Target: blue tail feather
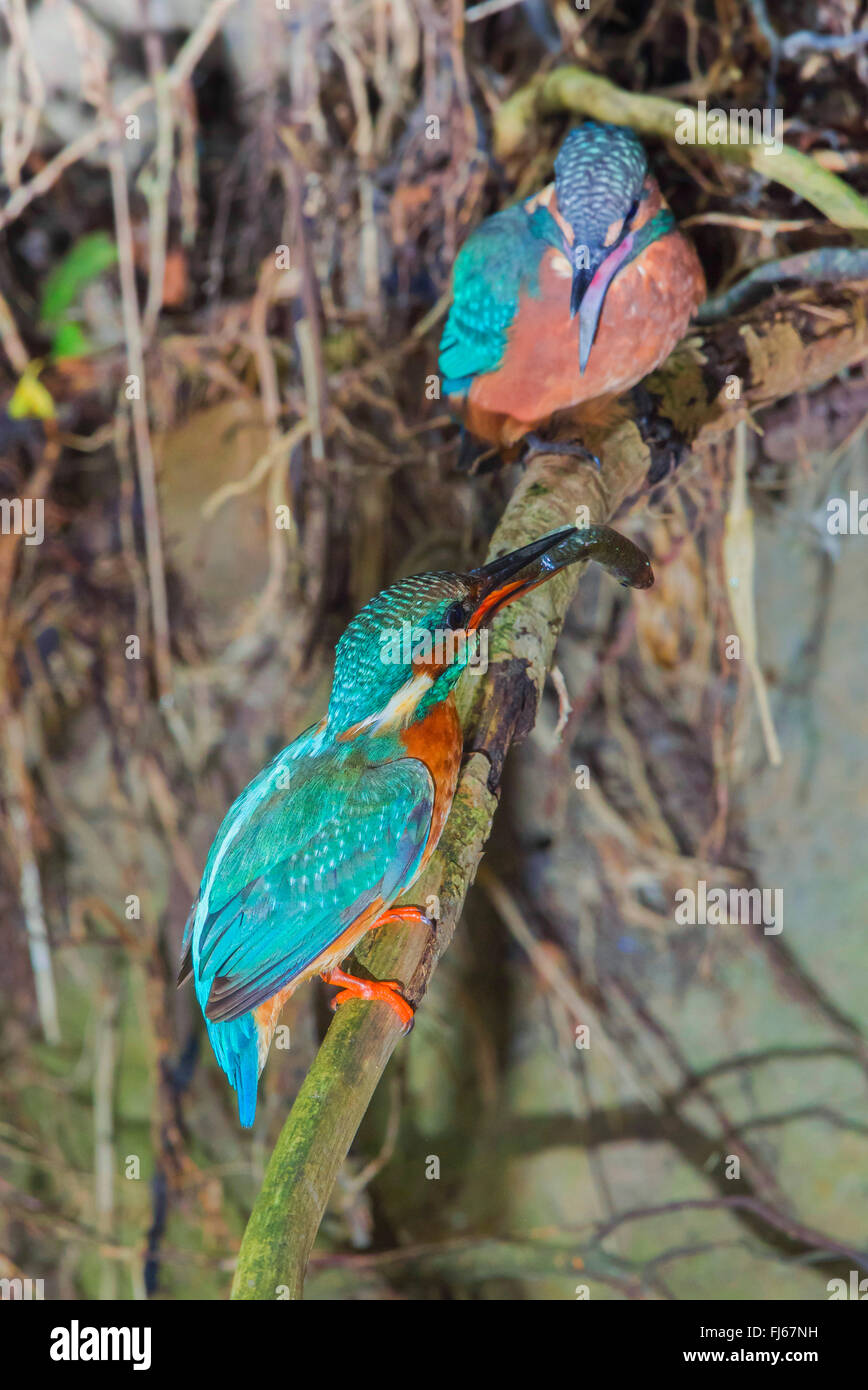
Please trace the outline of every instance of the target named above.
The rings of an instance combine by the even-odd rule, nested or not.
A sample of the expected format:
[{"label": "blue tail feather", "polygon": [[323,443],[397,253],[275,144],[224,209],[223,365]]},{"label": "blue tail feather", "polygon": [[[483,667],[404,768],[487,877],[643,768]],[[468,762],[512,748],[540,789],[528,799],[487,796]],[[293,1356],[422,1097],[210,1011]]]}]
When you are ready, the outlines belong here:
[{"label": "blue tail feather", "polygon": [[237,1092],[240,1124],[248,1128],[253,1126],[256,1112],[259,1069],[259,1040],[254,1015],[250,1012],[240,1017],[226,1022],[213,1023],[206,1020],[209,1037],[216,1056],[230,1083]]}]

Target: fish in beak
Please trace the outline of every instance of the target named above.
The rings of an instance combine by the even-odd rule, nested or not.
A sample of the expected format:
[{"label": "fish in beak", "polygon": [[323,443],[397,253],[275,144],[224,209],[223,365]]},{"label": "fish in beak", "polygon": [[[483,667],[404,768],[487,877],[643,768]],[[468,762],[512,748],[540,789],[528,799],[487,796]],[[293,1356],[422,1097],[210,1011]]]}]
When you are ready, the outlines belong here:
[{"label": "fish in beak", "polygon": [[467,584],[474,608],[466,626],[472,631],[488,624],[497,612],[568,566],[583,560],[593,560],[614,575],[624,587],[647,588],[653,584],[653,572],[647,555],[624,536],[607,526],[596,525],[585,528],[570,527],[550,534],[490,562],[467,575]]}]

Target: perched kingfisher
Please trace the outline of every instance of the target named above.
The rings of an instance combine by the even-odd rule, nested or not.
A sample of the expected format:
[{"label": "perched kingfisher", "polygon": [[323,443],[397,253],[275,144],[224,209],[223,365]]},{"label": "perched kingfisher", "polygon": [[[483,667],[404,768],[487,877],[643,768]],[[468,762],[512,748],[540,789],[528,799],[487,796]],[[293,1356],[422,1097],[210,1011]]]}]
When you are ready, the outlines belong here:
[{"label": "perched kingfisher", "polygon": [[694,248],[677,228],[637,136],[628,128],[588,121],[568,134],[555,160],[555,181],[522,202],[486,219],[468,239],[456,259],[453,275],[453,300],[440,345],[439,365],[445,394],[464,419],[470,433],[512,456],[521,438],[534,435],[564,411],[576,420],[605,420],[611,402],[657,367],[673,350],[705,295],[704,275]]},{"label": "perched kingfisher", "polygon": [[[178,984],[192,975],[215,1055],[237,1093],[241,1125],[253,1125],[258,1083],[282,1006],[298,985],[315,974],[341,987],[332,1007],[353,998],[383,1002],[393,1008],[407,1030],[414,1014],[397,982],[360,979],[338,968],[366,932],[389,921],[410,920],[432,925],[419,907],[391,905],[420,875],[438,843],[457,785],[463,742],[453,692],[481,631],[502,608],[575,561],[593,558],[626,585],[646,589],[654,579],[644,552],[607,526],[560,530],[467,573],[428,573],[404,579],[371,600],[351,622],[337,645],[334,679],[326,716],[279,753],[236,799],[219,828],[185,932]],[[407,629],[413,638],[403,659],[394,637]]]}]

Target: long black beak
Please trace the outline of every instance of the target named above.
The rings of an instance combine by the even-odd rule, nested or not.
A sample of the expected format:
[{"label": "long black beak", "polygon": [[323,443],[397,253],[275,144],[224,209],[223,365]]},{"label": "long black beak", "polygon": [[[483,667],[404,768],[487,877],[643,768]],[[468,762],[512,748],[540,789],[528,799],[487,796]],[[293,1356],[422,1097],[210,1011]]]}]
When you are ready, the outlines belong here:
[{"label": "long black beak", "polygon": [[494,560],[469,574],[467,580],[475,607],[467,625],[472,630],[487,624],[502,608],[538,586],[567,566],[582,560],[595,560],[616,577],[625,586],[647,588],[653,583],[653,573],[647,555],[625,537],[605,525],[579,529],[572,526],[549,535]]}]

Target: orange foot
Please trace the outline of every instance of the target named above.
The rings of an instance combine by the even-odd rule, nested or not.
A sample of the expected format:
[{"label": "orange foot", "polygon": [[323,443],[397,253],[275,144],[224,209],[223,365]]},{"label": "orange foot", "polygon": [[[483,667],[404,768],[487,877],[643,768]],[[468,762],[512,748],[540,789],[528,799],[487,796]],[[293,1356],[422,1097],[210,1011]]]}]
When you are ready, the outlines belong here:
[{"label": "orange foot", "polygon": [[386,923],[400,921],[416,923],[433,929],[435,922],[417,906],[408,905],[388,908],[377,918],[373,926],[378,927]]},{"label": "orange foot", "polygon": [[331,1001],[332,1010],[354,998],[385,1002],[394,1010],[402,1024],[402,1031],[405,1035],[412,1029],[414,1020],[414,1009],[400,992],[400,983],[395,981],[370,981],[353,976],[336,967],[322,973],[321,978],[326,982],[342,986],[341,990]]}]

